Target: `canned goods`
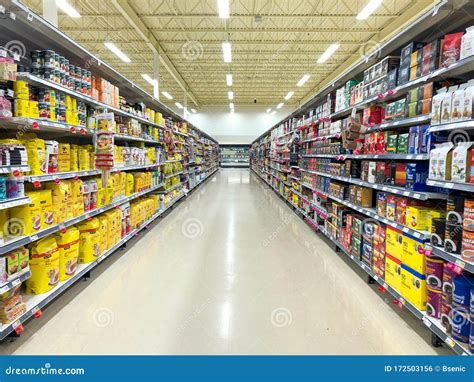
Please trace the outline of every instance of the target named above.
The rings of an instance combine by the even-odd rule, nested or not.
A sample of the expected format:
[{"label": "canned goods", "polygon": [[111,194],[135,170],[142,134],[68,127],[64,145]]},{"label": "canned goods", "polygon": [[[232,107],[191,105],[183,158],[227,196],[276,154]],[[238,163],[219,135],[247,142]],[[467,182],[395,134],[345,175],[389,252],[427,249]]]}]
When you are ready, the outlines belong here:
[{"label": "canned goods", "polygon": [[60,84],[65,87],[67,87],[67,75],[64,73],[60,73]]},{"label": "canned goods", "polygon": [[60,70],[60,55],[58,53],[54,53],[54,65],[55,69]]},{"label": "canned goods", "polygon": [[87,83],[83,82],[82,81],[81,93],[83,94],[87,94]]},{"label": "canned goods", "polygon": [[68,89],[74,89],[73,81],[74,79],[72,76],[68,75],[66,77],[67,85],[66,85]]},{"label": "canned goods", "polygon": [[75,76],[75,65],[71,64],[69,64],[69,75],[73,77]]},{"label": "canned goods", "polygon": [[49,81],[54,82],[54,69],[53,69],[49,67],[44,67],[42,71],[42,78]]},{"label": "canned goods", "polygon": [[78,113],[81,113],[86,114],[87,110],[87,108],[85,102],[81,101],[77,101],[77,109]]},{"label": "canned goods", "polygon": [[61,72],[61,73],[65,73],[65,69],[64,64],[65,57],[60,55],[59,58],[59,68]]},{"label": "canned goods", "polygon": [[83,82],[87,82],[87,70],[85,69],[81,69],[81,78]]},{"label": "canned goods", "polygon": [[40,68],[32,67],[30,71],[32,75],[37,77],[44,78],[43,72],[43,68]]},{"label": "canned goods", "polygon": [[92,91],[91,86],[88,82],[87,86],[87,90],[86,93],[88,96],[92,96]]},{"label": "canned goods", "polygon": [[17,72],[21,73],[25,73],[29,71],[27,69],[24,65],[18,64],[17,67]]},{"label": "canned goods", "polygon": [[79,80],[83,79],[82,78],[82,69],[80,67],[76,66],[75,69],[75,78]]},{"label": "canned goods", "polygon": [[28,98],[29,96],[29,87],[27,82],[26,81],[18,80],[14,82],[14,92],[16,97],[21,98]]},{"label": "canned goods", "polygon": [[39,50],[34,50],[30,52],[32,68],[39,68],[43,66],[44,62],[43,56],[43,52]]},{"label": "canned goods", "polygon": [[50,91],[46,89],[39,89],[38,96],[38,101],[40,104],[43,103],[50,103]]},{"label": "canned goods", "polygon": [[60,84],[61,80],[61,73],[59,69],[55,69],[54,72],[54,82]]},{"label": "canned goods", "polygon": [[68,75],[69,75],[70,71],[69,66],[70,66],[69,64],[69,60],[66,58],[64,58],[64,73]]},{"label": "canned goods", "polygon": [[55,68],[54,59],[55,52],[51,50],[47,50],[43,51],[43,66],[46,68]]},{"label": "canned goods", "polygon": [[39,112],[39,118],[41,119],[45,119],[49,120],[51,118],[50,105],[51,104],[43,102],[38,104]]},{"label": "canned goods", "polygon": [[76,78],[75,80],[74,78],[74,90],[78,92],[81,92],[82,88],[82,82],[81,80]]},{"label": "canned goods", "polygon": [[17,117],[29,117],[29,99],[16,98],[13,105],[14,107],[14,116]]},{"label": "canned goods", "polygon": [[86,76],[88,85],[89,84],[91,84],[92,80],[92,76],[91,71],[87,70],[87,74]]}]

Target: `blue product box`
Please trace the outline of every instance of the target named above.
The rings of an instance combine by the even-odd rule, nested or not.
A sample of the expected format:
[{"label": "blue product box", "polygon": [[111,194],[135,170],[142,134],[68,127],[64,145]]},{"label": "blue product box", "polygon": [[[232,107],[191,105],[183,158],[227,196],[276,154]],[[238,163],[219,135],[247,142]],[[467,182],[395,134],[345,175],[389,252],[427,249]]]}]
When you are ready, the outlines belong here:
[{"label": "blue product box", "polygon": [[421,126],[411,126],[409,130],[408,150],[408,154],[419,154],[420,152],[420,141],[421,143],[420,134]]},{"label": "blue product box", "polygon": [[426,191],[430,190],[429,186],[425,185],[428,178],[429,170],[429,165],[426,163],[408,163],[406,167],[406,189],[413,191]]},{"label": "blue product box", "polygon": [[430,144],[429,146],[430,139],[430,135],[429,130],[430,124],[426,124],[424,125],[419,126],[419,134],[420,146],[419,144],[420,149],[419,153],[429,153],[430,151]]}]

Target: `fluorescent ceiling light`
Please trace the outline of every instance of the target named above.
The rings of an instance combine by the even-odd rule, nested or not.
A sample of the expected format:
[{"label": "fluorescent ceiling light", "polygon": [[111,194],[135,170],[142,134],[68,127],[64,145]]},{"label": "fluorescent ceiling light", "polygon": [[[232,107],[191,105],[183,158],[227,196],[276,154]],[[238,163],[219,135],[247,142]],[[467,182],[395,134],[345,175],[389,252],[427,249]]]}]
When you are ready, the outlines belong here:
[{"label": "fluorescent ceiling light", "polygon": [[368,18],[381,4],[383,0],[370,0],[368,4],[362,9],[356,17],[357,20],[364,20]]},{"label": "fluorescent ceiling light", "polygon": [[230,102],[232,103],[229,103],[229,107],[232,109],[234,109],[234,103]]},{"label": "fluorescent ceiling light", "polygon": [[226,81],[228,86],[232,86],[233,84],[233,78],[232,74],[227,74],[226,77]]},{"label": "fluorescent ceiling light", "polygon": [[217,0],[218,9],[219,17],[225,19],[229,18],[230,17],[230,13],[229,0]]},{"label": "fluorescent ceiling light", "polygon": [[235,110],[234,109],[230,109],[230,113],[233,114],[235,113]]},{"label": "fluorescent ceiling light", "polygon": [[175,104],[179,109],[183,109],[182,103],[181,105],[179,102],[177,102],[175,103]]},{"label": "fluorescent ceiling light", "polygon": [[281,109],[284,105],[284,103],[279,103],[276,108],[277,109]]},{"label": "fluorescent ceiling light", "polygon": [[228,94],[228,98],[229,100],[233,100],[234,98],[234,93],[233,91],[229,91]]},{"label": "fluorescent ceiling light", "polygon": [[59,8],[68,15],[73,18],[79,18],[82,16],[65,0],[56,0],[56,3]]},{"label": "fluorescent ceiling light", "polygon": [[147,74],[141,74],[141,75],[145,81],[146,80],[150,85],[154,86],[156,82],[156,80],[154,80]]},{"label": "fluorescent ceiling light", "polygon": [[129,57],[124,53],[113,43],[109,42],[105,42],[104,45],[118,57],[123,61],[127,63],[130,63],[131,61]]},{"label": "fluorescent ceiling light", "polygon": [[269,108],[266,110],[266,113],[270,113],[272,110],[273,109]]},{"label": "fluorescent ceiling light", "polygon": [[198,112],[194,109],[192,108],[190,109],[192,113],[196,114]]},{"label": "fluorescent ceiling light", "polygon": [[309,79],[311,76],[309,74],[305,74],[299,81],[297,84],[298,87],[300,87],[304,85]]},{"label": "fluorescent ceiling light", "polygon": [[340,44],[338,43],[334,43],[330,45],[322,55],[318,58],[317,63],[323,63],[328,60],[331,56],[340,46]]},{"label": "fluorescent ceiling light", "polygon": [[271,111],[271,115],[274,115],[276,113],[275,109],[272,113]]},{"label": "fluorescent ceiling light", "polygon": [[232,62],[232,56],[231,47],[231,43],[227,41],[226,41],[222,43],[223,56],[224,62],[228,63]]},{"label": "fluorescent ceiling light", "polygon": [[167,99],[172,100],[173,98],[168,92],[164,91],[162,91],[162,95],[166,97]]},{"label": "fluorescent ceiling light", "polygon": [[294,91],[290,91],[284,98],[286,99],[284,100],[288,100],[294,95]]}]

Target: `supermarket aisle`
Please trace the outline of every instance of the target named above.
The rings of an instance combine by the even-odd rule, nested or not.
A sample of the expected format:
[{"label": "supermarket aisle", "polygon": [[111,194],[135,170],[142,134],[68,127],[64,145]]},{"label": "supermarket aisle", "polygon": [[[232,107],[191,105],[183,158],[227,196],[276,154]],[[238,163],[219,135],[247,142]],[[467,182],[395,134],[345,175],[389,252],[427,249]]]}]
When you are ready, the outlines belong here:
[{"label": "supermarket aisle", "polygon": [[[408,321],[401,319],[391,305],[391,298],[386,302],[370,289],[363,279],[322,240],[309,229],[273,192],[246,169],[223,169],[122,255],[114,255],[115,263],[100,264],[104,271],[86,283],[80,283],[47,309],[42,318],[27,325],[27,333],[14,343],[1,346],[4,353],[29,354],[324,354],[432,354],[436,351],[428,344],[429,332],[407,314]],[[291,232],[284,241],[283,232]]]}]

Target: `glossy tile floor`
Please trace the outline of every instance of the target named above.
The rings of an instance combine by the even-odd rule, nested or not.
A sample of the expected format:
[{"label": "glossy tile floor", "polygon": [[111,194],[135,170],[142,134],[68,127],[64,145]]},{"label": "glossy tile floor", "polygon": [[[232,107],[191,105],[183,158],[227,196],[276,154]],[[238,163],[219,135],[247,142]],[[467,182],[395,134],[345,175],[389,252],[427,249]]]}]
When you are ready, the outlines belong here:
[{"label": "glossy tile floor", "polygon": [[125,251],[115,254],[111,260],[104,261],[88,281],[78,283],[47,308],[42,317],[28,323],[25,333],[14,342],[1,344],[3,353],[28,354],[433,354],[447,351],[432,348],[429,343],[430,332],[409,314],[394,308],[390,297],[382,295],[366,282],[362,274],[332,249],[329,243],[313,232],[272,191],[247,169],[223,169]]}]

